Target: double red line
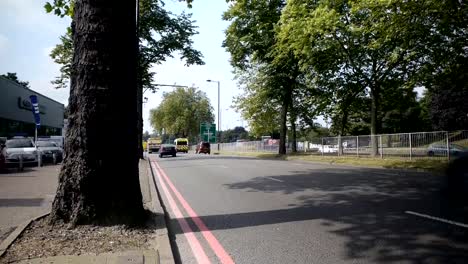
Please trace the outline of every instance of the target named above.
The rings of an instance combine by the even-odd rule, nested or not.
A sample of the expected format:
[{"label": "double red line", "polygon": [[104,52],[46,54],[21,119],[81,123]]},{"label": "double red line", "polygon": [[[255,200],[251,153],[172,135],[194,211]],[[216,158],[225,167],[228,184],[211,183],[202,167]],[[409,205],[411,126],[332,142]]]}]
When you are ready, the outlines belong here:
[{"label": "double red line", "polygon": [[161,187],[178,222],[185,236],[198,263],[211,263],[204,250],[182,213],[169,190],[167,186],[171,189],[179,202],[186,211],[188,215],[198,228],[209,245],[223,264],[230,264],[234,262],[230,256],[209,229],[183,197],[163,170],[156,161],[152,161],[154,171],[155,171],[159,181],[161,183]]}]

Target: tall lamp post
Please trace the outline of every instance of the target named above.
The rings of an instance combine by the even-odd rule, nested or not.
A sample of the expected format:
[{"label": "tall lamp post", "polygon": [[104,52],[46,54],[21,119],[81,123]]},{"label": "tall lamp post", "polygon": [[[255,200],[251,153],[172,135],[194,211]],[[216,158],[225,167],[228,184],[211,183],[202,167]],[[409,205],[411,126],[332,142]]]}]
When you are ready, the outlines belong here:
[{"label": "tall lamp post", "polygon": [[217,123],[218,131],[217,139],[218,141],[218,152],[220,149],[220,145],[219,143],[220,139],[219,134],[220,136],[220,132],[219,132],[221,128],[220,125],[220,81],[208,80],[206,81],[209,82],[215,82],[217,83],[218,93],[218,125]]}]

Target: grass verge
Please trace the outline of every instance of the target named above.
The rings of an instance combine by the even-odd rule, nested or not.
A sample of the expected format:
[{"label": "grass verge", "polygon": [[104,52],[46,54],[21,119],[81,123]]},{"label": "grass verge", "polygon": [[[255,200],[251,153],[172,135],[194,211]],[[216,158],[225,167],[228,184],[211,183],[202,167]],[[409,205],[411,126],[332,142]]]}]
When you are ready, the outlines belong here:
[{"label": "grass verge", "polygon": [[322,156],[306,154],[292,154],[282,155],[271,153],[266,153],[258,152],[260,153],[246,152],[227,152],[221,151],[216,154],[223,155],[228,155],[252,157],[263,159],[290,160],[298,160],[305,161],[347,165],[363,167],[378,167],[400,169],[415,169],[431,171],[443,171],[448,163],[446,160],[434,159],[418,159],[408,160],[401,158],[383,158],[385,159],[377,158],[362,157],[344,156],[337,156],[333,157],[329,156]]}]

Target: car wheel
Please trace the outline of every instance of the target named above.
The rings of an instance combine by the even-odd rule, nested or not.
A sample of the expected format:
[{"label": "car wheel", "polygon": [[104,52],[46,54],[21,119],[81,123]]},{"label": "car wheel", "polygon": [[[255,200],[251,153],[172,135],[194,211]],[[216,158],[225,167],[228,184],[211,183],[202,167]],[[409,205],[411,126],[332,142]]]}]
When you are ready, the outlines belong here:
[{"label": "car wheel", "polygon": [[176,154],[173,154],[172,157],[176,157]]},{"label": "car wheel", "polygon": [[160,153],[159,158],[163,158],[163,154],[162,156]]},{"label": "car wheel", "polygon": [[151,154],[153,152],[149,151],[148,150],[148,154]]},{"label": "car wheel", "polygon": [[432,157],[433,155],[434,157],[434,152],[433,151],[429,151],[428,154],[428,156]]}]

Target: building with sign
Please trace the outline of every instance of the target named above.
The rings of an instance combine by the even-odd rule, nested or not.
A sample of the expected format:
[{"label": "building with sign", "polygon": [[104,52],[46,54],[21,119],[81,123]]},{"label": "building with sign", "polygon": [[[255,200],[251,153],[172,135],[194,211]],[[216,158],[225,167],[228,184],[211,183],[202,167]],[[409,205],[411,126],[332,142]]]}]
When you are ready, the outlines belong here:
[{"label": "building with sign", "polygon": [[64,105],[58,102],[5,78],[0,76],[0,137],[10,137],[18,135],[30,136],[33,137],[35,129],[35,122],[30,99],[30,95],[36,95],[38,100],[41,126],[38,131],[38,136],[43,136],[62,135],[62,131],[64,123]]}]

